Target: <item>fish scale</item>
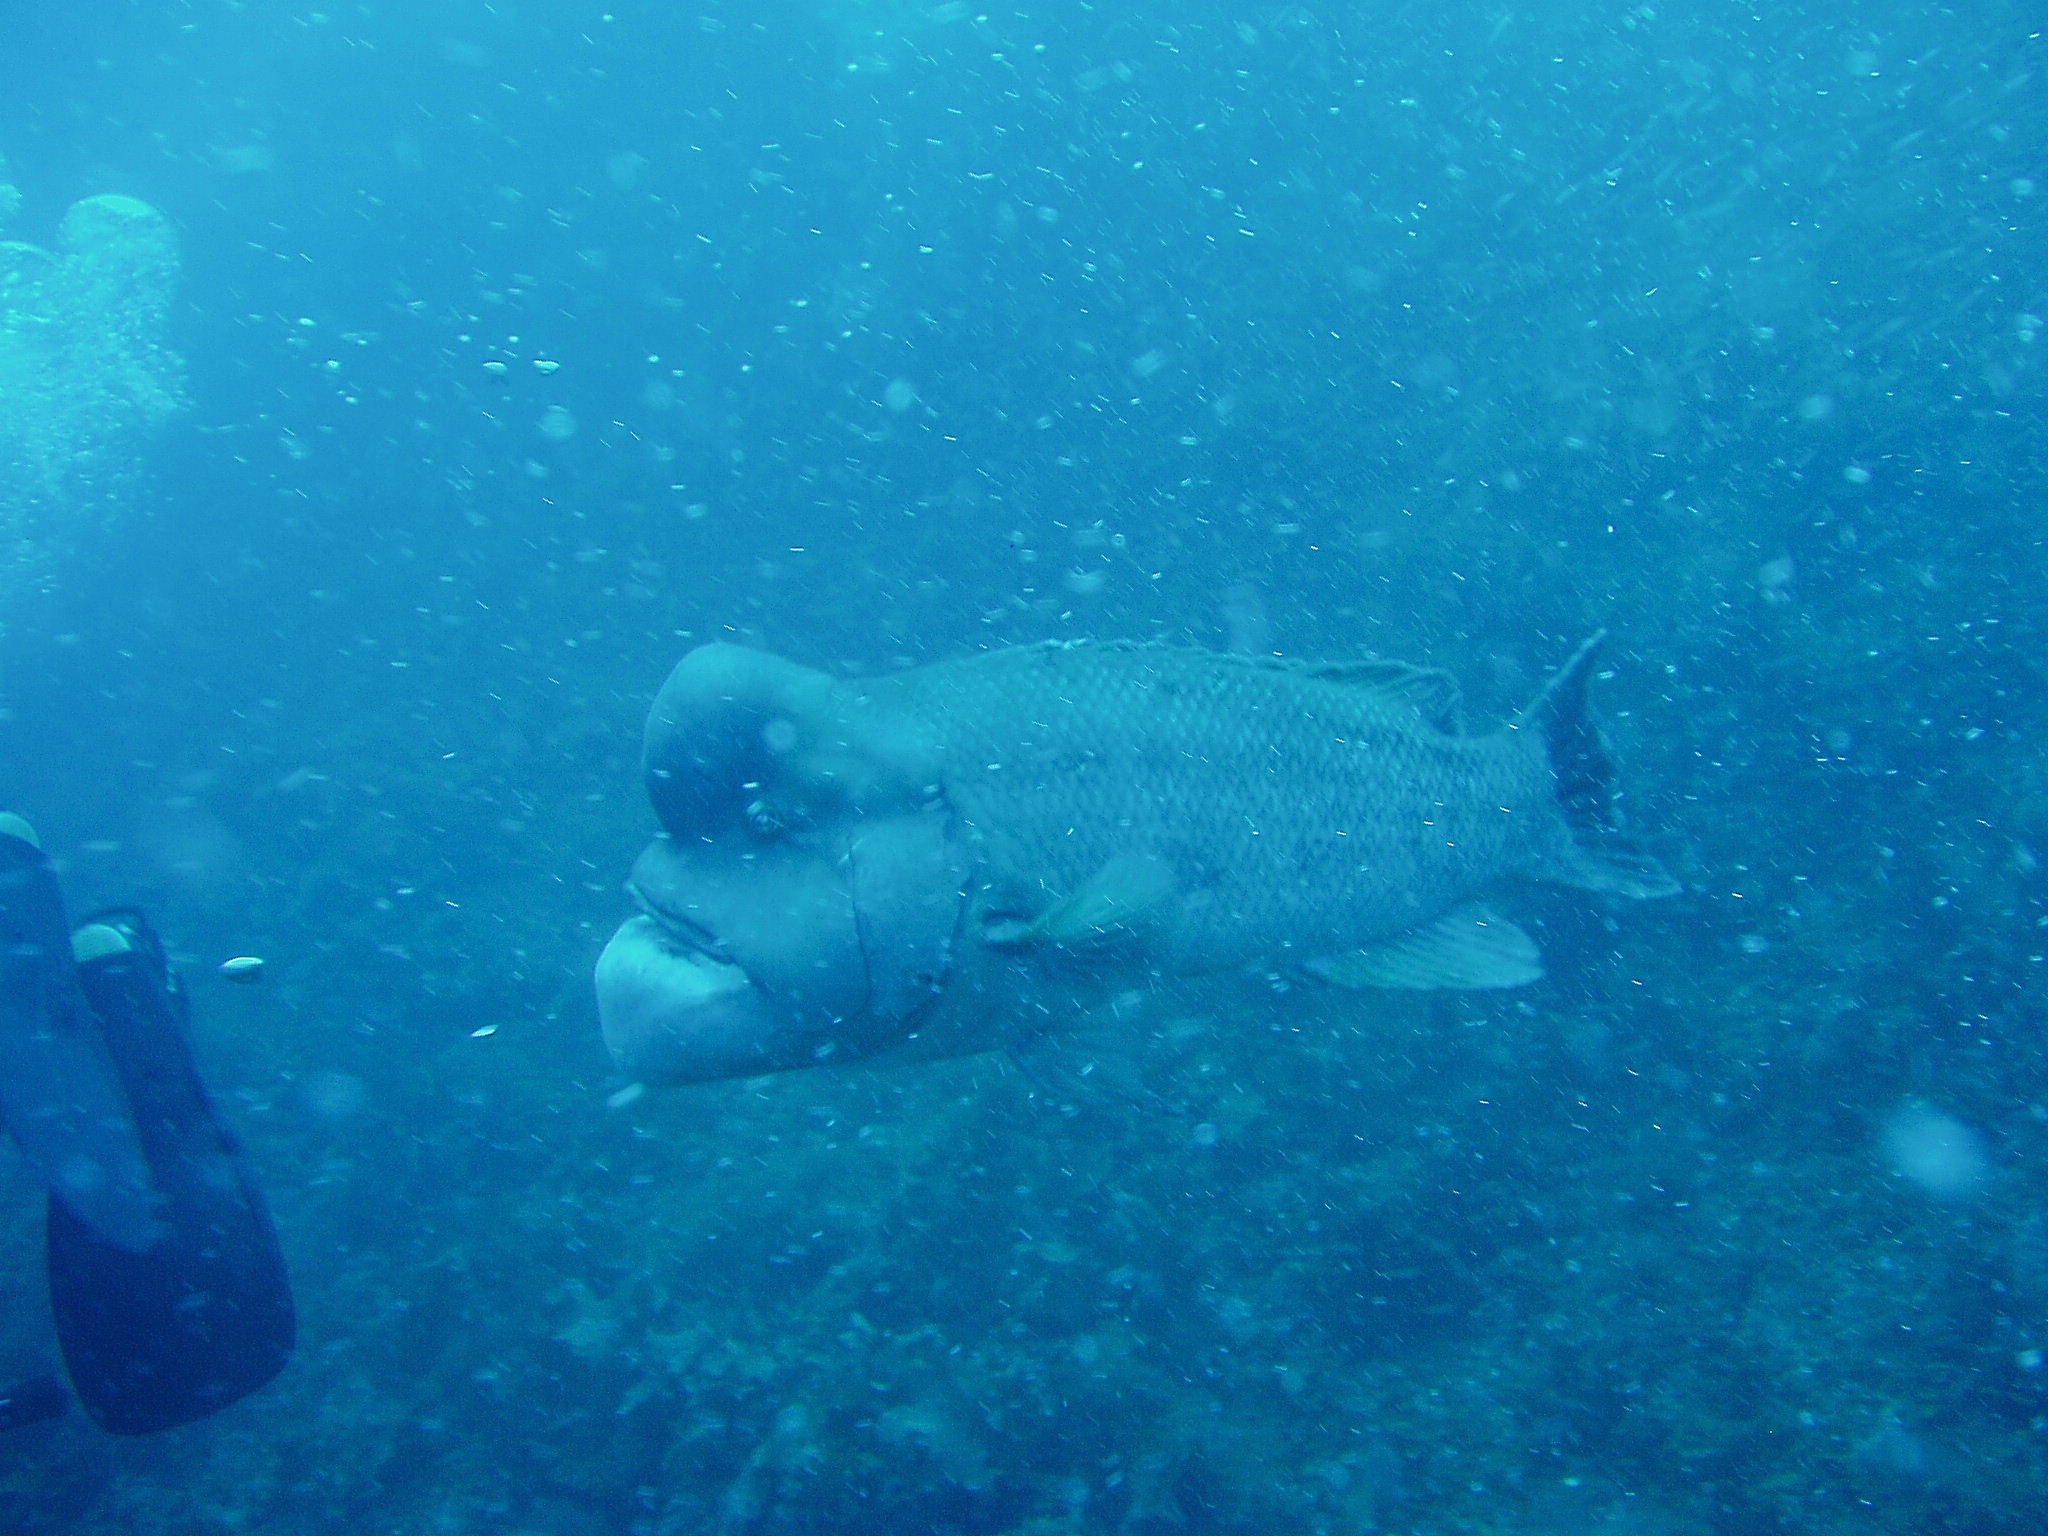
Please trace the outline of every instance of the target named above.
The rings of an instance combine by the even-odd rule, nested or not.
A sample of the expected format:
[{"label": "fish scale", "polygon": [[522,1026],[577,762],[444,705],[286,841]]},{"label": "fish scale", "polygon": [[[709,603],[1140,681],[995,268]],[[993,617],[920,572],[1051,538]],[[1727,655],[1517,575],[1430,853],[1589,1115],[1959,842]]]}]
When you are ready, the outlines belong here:
[{"label": "fish scale", "polygon": [[944,789],[997,891],[1064,899],[1119,856],[1155,854],[1171,866],[1177,886],[1169,936],[1173,962],[1197,966],[1331,952],[1397,935],[1512,874],[1537,872],[1548,850],[1570,840],[1539,741],[1514,730],[1474,738],[1448,734],[1387,682],[1362,683],[1307,667],[1162,646],[1086,643],[1011,649],[931,667],[868,686],[870,700],[909,713],[942,747]]}]

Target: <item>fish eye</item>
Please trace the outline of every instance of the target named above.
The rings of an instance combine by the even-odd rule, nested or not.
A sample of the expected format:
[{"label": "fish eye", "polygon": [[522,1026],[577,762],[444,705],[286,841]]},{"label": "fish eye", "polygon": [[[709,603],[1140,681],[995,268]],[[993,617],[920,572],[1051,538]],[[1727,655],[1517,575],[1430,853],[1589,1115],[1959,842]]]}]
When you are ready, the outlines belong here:
[{"label": "fish eye", "polygon": [[745,814],[749,828],[755,835],[765,838],[772,838],[780,835],[784,829],[785,822],[778,808],[766,798],[756,798],[747,804]]}]

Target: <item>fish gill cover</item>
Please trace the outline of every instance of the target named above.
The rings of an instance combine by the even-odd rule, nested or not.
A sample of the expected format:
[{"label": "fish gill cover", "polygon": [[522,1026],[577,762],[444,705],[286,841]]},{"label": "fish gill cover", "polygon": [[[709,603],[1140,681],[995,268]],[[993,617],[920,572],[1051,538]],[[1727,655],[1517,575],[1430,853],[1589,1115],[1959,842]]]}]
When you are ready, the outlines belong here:
[{"label": "fish gill cover", "polygon": [[[192,977],[201,1060],[272,1201],[300,1296],[299,1359],[256,1398],[164,1439],[112,1445],[75,1417],[0,1442],[0,1526],[50,1532],[1001,1533],[2034,1533],[2048,1474],[2048,1074],[2038,998],[2048,786],[2042,771],[2043,40],[2024,5],[1290,6],[191,0],[163,7],[38,7],[0,35],[6,236],[63,262],[62,210],[92,198],[152,211],[148,304],[95,285],[59,316],[0,271],[0,508],[7,520],[0,804],[33,817],[77,904],[144,902]],[[1170,1110],[1020,1069],[1005,1054],[644,1091],[607,1061],[587,980],[654,822],[639,789],[640,724],[667,668],[712,640],[788,655],[848,683],[1042,640],[1120,640],[1453,671],[1473,722],[1506,719],[1575,642],[1606,627],[1598,708],[1627,792],[1618,809],[1684,880],[1683,896],[1624,908],[1530,887],[1499,898],[1549,971],[1520,990],[1353,993],[1275,965],[1150,1000],[1141,1080],[1171,1087]],[[47,1366],[35,1183],[10,1163],[0,1250],[7,1354],[24,1378]],[[262,988],[218,984],[213,964],[262,954]]]}]

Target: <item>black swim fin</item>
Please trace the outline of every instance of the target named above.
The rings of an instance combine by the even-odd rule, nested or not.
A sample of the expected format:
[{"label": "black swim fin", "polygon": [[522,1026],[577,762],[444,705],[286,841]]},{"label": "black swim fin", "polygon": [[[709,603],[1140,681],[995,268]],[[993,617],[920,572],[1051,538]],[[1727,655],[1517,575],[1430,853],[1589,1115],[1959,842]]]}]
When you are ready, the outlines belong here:
[{"label": "black swim fin", "polygon": [[266,1205],[245,1165],[238,1141],[215,1109],[196,1070],[188,1039],[188,1004],[140,913],[121,911],[98,915],[80,934],[101,934],[105,952],[82,954],[77,970],[148,1166],[164,1234],[140,1250],[108,1240],[57,1198],[50,1201],[47,1234],[50,1301],[74,1393],[96,1424],[114,1434],[143,1434],[198,1420],[261,1387],[284,1367],[295,1341],[295,1313],[282,1255]]}]

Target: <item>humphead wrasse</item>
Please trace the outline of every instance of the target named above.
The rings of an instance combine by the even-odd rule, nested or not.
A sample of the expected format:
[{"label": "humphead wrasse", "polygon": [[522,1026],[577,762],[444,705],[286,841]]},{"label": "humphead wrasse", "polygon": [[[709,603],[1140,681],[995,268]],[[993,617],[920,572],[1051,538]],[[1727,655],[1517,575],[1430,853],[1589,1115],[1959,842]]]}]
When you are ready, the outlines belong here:
[{"label": "humphead wrasse", "polygon": [[1641,899],[1675,891],[1671,877],[1622,835],[1613,809],[1612,766],[1585,702],[1597,636],[1507,726],[1484,735],[1461,731],[1456,687],[1445,673],[1381,661],[1312,665],[1145,644],[1067,643],[1005,649],[883,677],[844,680],[750,648],[707,644],[677,664],[650,710],[643,751],[647,790],[663,831],[637,860],[630,887],[642,910],[619,929],[596,968],[603,1033],[618,1065],[647,1082],[696,1082],[897,1053],[932,1056],[1032,1046],[1128,995],[1179,978],[1259,965],[1346,987],[1487,988],[1521,985],[1542,975],[1534,941],[1482,903],[1494,888],[1521,878]]}]

